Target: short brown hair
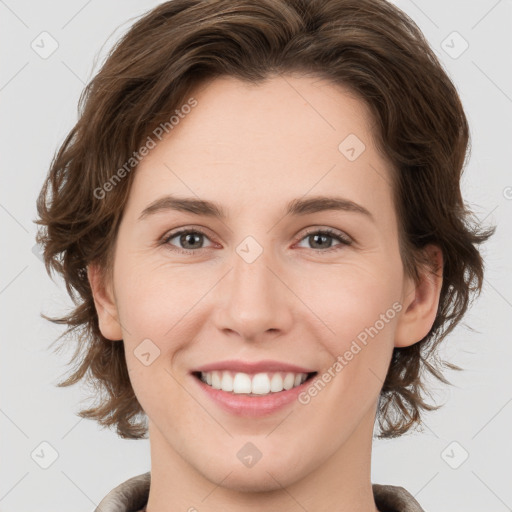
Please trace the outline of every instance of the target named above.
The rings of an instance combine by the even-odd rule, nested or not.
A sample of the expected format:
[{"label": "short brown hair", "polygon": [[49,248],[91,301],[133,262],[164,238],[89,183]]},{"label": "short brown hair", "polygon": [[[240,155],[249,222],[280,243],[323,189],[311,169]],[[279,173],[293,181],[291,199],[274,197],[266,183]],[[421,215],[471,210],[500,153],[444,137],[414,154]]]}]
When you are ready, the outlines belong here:
[{"label": "short brown hair", "polygon": [[444,256],[443,281],[437,315],[429,333],[419,343],[394,349],[387,376],[381,391],[377,415],[381,438],[400,436],[421,420],[420,409],[438,409],[423,400],[425,372],[429,372],[448,385],[440,366],[461,370],[458,366],[438,360],[435,350],[441,340],[456,326],[470,305],[473,294],[481,291],[484,265],[477,246],[494,234],[495,226],[485,231],[470,222],[472,214],[461,197],[460,182],[469,148],[469,126],[457,92],[417,25],[403,12],[384,0],[171,0],[154,9],[137,21],[115,46],[99,72],[86,87],[79,101],[80,117],[54,157],[37,202],[39,231],[36,241],[43,245],[46,270],[61,273],[76,307],[66,317],[46,319],[69,326],[62,336],[75,332],[77,344],[72,360],[77,364],[70,376],[58,386],[69,386],[85,378],[102,397],[99,405],[79,412],[80,417],[96,419],[103,426],[116,426],[119,437],[136,439],[146,436],[145,416],[132,388],[126,366],[123,341],[109,341],[101,335],[86,266],[95,261],[110,275],[115,237],[135,172],[127,172],[103,198],[96,194],[129,159],[157,125],[167,122],[170,116],[198,86],[224,74],[256,85],[275,74],[295,72],[326,79],[347,88],[368,105],[374,117],[377,149],[392,163],[394,200],[399,222],[400,252],[406,275],[418,278],[420,265],[429,265],[421,249],[427,244],[438,244]]}]

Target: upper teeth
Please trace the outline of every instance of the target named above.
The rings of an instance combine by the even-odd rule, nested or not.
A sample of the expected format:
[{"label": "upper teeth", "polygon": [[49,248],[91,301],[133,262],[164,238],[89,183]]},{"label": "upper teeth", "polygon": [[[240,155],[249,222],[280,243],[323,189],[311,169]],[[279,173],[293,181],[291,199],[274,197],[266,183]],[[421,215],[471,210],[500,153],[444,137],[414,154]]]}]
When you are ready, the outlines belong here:
[{"label": "upper teeth", "polygon": [[284,390],[288,390],[301,384],[306,380],[308,373],[282,373],[278,372],[272,373],[259,373],[252,375],[240,372],[234,373],[227,371],[213,371],[211,372],[201,372],[201,380],[216,389],[220,389],[227,392],[232,392],[236,394],[248,394],[250,393],[263,395],[272,392],[280,392]]}]

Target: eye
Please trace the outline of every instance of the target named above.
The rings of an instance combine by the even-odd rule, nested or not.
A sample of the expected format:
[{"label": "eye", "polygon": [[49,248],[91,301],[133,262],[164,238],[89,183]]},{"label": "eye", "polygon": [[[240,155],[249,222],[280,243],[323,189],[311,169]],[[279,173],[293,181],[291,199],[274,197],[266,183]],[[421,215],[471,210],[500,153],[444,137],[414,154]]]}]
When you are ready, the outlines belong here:
[{"label": "eye", "polygon": [[[306,240],[314,245],[321,246],[319,247],[312,247],[314,250],[322,252],[336,251],[339,245],[343,245],[347,246],[352,244],[352,240],[342,233],[332,229],[327,228],[319,230],[318,229],[309,231],[301,240]],[[332,247],[332,242],[328,242],[333,239],[336,239],[341,243],[336,246]]]},{"label": "eye", "polygon": [[185,247],[172,247],[172,249],[185,254],[190,254],[204,248],[205,247],[201,247],[201,242],[204,238],[208,238],[206,234],[199,230],[195,229],[184,229],[170,234],[162,240],[162,244],[167,244],[173,246],[171,240],[178,238],[178,243],[183,245]]},{"label": "eye", "polygon": [[[184,229],[171,233],[163,238],[161,244],[170,246],[171,249],[184,254],[191,254],[208,247],[203,247],[203,242],[205,238],[209,240],[208,236],[203,231],[196,229]],[[321,247],[312,247],[313,250],[320,252],[327,252],[334,251],[341,246],[347,246],[352,244],[352,240],[342,233],[329,228],[323,229],[314,229],[309,231],[300,241],[307,240],[311,243]],[[340,243],[333,247],[332,244],[332,239],[338,240]],[[171,243],[175,238],[178,242]],[[182,245],[177,247],[175,243]]]}]

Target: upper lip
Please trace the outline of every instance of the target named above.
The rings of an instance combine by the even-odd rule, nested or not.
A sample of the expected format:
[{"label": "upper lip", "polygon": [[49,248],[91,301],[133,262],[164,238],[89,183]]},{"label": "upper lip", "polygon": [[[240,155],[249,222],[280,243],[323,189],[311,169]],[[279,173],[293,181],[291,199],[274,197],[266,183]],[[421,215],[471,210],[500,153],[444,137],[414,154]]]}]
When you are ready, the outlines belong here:
[{"label": "upper lip", "polygon": [[236,371],[244,373],[277,372],[310,373],[314,373],[316,371],[307,368],[288,363],[271,360],[254,361],[254,362],[238,360],[226,360],[212,363],[199,367],[194,370],[196,372],[206,372],[227,370]]}]

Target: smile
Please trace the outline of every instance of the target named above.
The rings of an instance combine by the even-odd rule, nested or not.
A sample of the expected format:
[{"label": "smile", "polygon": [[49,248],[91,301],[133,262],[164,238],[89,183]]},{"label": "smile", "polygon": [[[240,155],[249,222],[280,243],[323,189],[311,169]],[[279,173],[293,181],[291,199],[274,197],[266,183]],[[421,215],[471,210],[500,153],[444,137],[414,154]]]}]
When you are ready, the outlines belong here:
[{"label": "smile", "polygon": [[214,389],[220,390],[234,394],[254,396],[263,396],[289,390],[299,386],[314,376],[318,372],[305,373],[283,372],[263,372],[252,374],[227,370],[221,371],[195,372],[194,375],[206,384]]},{"label": "smile", "polygon": [[[311,382],[318,372],[305,373],[283,372],[262,372],[254,374],[217,370],[206,372],[195,371],[191,373],[191,377],[205,397],[222,410],[234,416],[254,418],[268,416],[273,414],[297,401],[299,396]],[[215,388],[214,384],[221,387]]]}]

